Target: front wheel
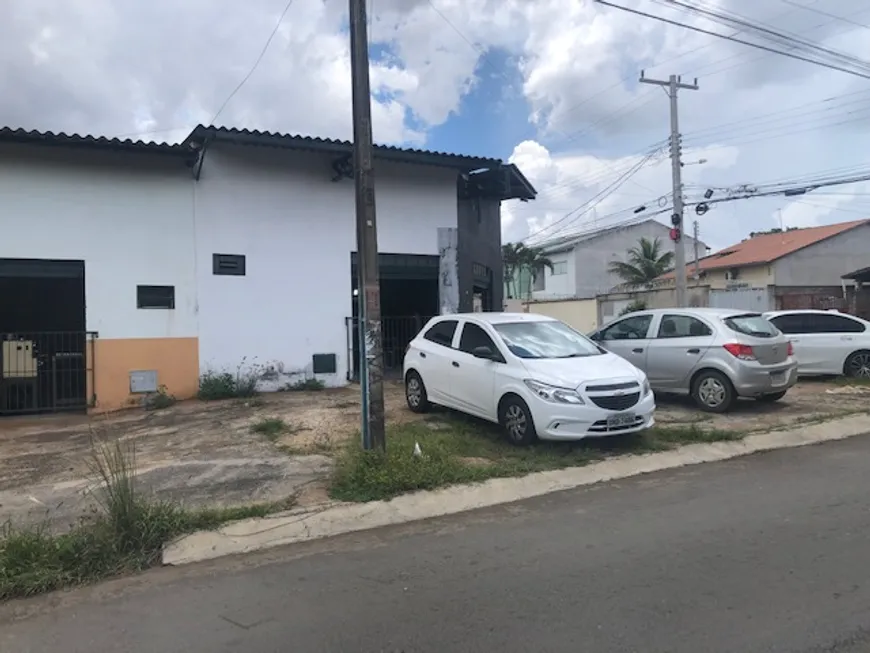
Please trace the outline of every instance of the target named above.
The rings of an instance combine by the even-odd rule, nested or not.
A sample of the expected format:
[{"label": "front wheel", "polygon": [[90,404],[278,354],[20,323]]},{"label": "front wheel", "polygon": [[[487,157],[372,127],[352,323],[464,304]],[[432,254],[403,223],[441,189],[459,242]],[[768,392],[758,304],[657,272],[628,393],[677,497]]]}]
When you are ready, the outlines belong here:
[{"label": "front wheel", "polygon": [[779,392],[762,395],[756,398],[758,401],[765,402],[773,402],[777,401],[781,399],[786,395],[787,391],[779,391]]},{"label": "front wheel", "polygon": [[736,393],[730,380],[723,374],[714,370],[707,370],[702,372],[696,377],[692,386],[691,395],[698,407],[705,412],[718,413],[728,412],[736,399]]},{"label": "front wheel", "polygon": [[410,410],[415,413],[427,413],[431,406],[424,383],[418,372],[412,370],[406,375],[405,386],[406,401]]},{"label": "front wheel", "polygon": [[516,395],[508,395],[500,401],[499,412],[499,421],[510,443],[516,446],[528,446],[537,440],[536,430],[530,410],[525,401]]}]

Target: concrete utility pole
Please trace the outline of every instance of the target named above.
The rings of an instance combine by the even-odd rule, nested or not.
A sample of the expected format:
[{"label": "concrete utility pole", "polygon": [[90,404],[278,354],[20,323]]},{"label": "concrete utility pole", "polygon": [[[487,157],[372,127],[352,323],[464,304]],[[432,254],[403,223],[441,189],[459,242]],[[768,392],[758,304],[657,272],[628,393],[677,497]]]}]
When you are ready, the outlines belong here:
[{"label": "concrete utility pole", "polygon": [[362,396],[362,443],[364,449],[385,450],[385,416],[383,382],[383,362],[377,232],[373,168],[372,164],[373,150],[366,9],[366,0],[349,0],[352,89],[354,174],[356,195],[356,215],[358,262],[360,366],[360,380]]},{"label": "concrete utility pole", "polygon": [[694,268],[693,278],[697,281],[699,278],[699,224],[698,220],[694,220],[693,226]]},{"label": "concrete utility pole", "polygon": [[681,174],[682,165],[681,158],[681,137],[679,132],[678,113],[678,89],[698,90],[697,79],[691,84],[682,83],[681,78],[676,75],[671,75],[667,81],[645,78],[643,70],[639,81],[664,87],[670,99],[670,122],[671,126],[670,149],[672,169],[673,202],[674,212],[671,219],[673,227],[671,237],[675,244],[676,301],[678,307],[686,307],[686,271],[685,248],[682,242],[683,220],[684,207],[683,202]]}]

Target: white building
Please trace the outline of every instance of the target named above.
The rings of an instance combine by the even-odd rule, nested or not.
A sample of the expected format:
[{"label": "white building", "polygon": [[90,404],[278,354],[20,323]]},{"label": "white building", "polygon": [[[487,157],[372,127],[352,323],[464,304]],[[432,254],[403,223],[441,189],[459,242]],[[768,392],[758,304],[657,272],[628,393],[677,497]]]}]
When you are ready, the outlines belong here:
[{"label": "white building", "polygon": [[[138,400],[138,394],[162,386],[180,398],[195,395],[200,373],[256,365],[270,371],[264,378],[277,385],[302,375],[315,375],[331,385],[344,383],[352,374],[354,351],[355,279],[353,258],[356,247],[354,188],[350,173],[351,143],[230,129],[198,127],[180,146],[2,129],[0,135],[0,336],[4,365],[0,385],[0,413],[91,406],[110,410]],[[471,310],[476,301],[485,308],[501,305],[500,201],[534,198],[535,192],[516,167],[497,160],[378,146],[375,159],[378,241],[381,254],[384,344],[389,367],[420,321],[443,310]]]},{"label": "white building", "polygon": [[[553,270],[546,268],[536,276],[532,286],[532,299],[537,300],[548,300],[574,298],[593,298],[612,289],[624,281],[608,270],[613,261],[626,261],[628,249],[637,246],[641,238],[661,240],[662,252],[673,251],[674,244],[670,237],[670,227],[652,219],[645,221],[613,226],[564,237],[552,241],[536,244],[553,263]],[[692,262],[696,255],[700,258],[705,257],[709,249],[704,243],[684,234],[682,241],[688,263]]]}]

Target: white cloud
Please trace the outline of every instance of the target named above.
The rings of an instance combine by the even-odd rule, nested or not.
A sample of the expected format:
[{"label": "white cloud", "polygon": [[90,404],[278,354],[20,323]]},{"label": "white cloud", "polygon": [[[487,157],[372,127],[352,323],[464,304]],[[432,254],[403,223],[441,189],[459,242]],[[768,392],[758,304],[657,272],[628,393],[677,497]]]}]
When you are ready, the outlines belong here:
[{"label": "white cloud", "polygon": [[[668,133],[668,102],[661,89],[636,82],[640,69],[657,78],[677,73],[699,78],[700,90],[681,93],[680,104],[686,161],[703,156],[709,163],[684,168],[688,196],[694,197],[706,187],[726,187],[862,166],[870,141],[865,129],[870,117],[864,80],[602,7],[591,0],[432,0],[437,10],[426,0],[374,0],[370,39],[390,54],[372,60],[373,127],[378,142],[425,144],[427,129],[449,120],[483,75],[495,75],[486,53],[492,48],[505,49],[517,63],[528,116],[539,132],[530,140],[503,143],[503,153],[519,164],[541,193],[537,202],[504,204],[504,236],[515,240],[554,223],[610,185]],[[178,140],[197,122],[207,122],[254,63],[287,0],[150,0],[8,0],[0,28],[0,54],[5,66],[0,82],[0,124],[46,129],[125,135],[151,130],[158,139]],[[219,117],[219,124],[345,138],[351,135],[350,90],[346,0],[295,0],[260,66]],[[782,3],[718,0],[719,7],[832,47],[870,59],[870,5],[862,0],[804,1],[809,10]],[[854,219],[869,205],[860,195],[754,200],[717,205],[698,221],[709,244],[726,245],[755,230],[778,226],[778,209],[797,224]],[[643,203],[651,213],[670,189],[670,169],[664,160],[639,172],[573,225],[622,219]],[[614,0],[658,15],[670,11],[652,0]],[[492,100],[493,121],[510,105],[508,92]],[[842,18],[814,14],[812,7]]]}]

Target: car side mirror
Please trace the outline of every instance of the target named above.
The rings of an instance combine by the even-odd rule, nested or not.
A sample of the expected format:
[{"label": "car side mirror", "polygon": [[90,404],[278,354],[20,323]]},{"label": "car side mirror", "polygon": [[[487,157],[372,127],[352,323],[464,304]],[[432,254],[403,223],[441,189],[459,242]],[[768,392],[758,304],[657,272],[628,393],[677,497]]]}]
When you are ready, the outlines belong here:
[{"label": "car side mirror", "polygon": [[477,346],[472,351],[472,355],[477,358],[489,360],[495,360],[495,355],[491,348],[487,346]]}]

